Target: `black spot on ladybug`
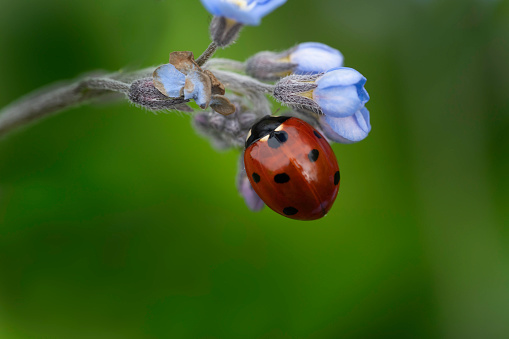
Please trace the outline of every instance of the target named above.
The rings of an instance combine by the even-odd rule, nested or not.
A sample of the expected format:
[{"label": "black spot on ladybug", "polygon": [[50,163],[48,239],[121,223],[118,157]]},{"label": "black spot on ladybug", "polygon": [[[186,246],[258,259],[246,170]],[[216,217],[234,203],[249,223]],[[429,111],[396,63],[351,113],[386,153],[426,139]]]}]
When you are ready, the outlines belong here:
[{"label": "black spot on ladybug", "polygon": [[296,215],[294,214],[298,213],[298,210],[296,208],[292,207],[286,207],[283,209],[283,213],[286,215]]},{"label": "black spot on ladybug", "polygon": [[260,176],[255,172],[253,172],[252,177],[255,183],[258,183],[260,180]]},{"label": "black spot on ladybug", "polygon": [[315,162],[318,159],[319,155],[319,151],[316,149],[311,150],[308,154],[308,157],[311,162]]},{"label": "black spot on ladybug", "polygon": [[281,173],[274,176],[274,180],[276,183],[280,183],[280,184],[288,182],[290,179],[290,177],[285,173]]},{"label": "black spot on ladybug", "polygon": [[276,149],[277,148],[288,140],[288,134],[284,131],[278,131],[271,133],[269,137],[268,142],[269,147]]},{"label": "black spot on ladybug", "polygon": [[320,139],[323,137],[315,130],[313,132],[316,137]]},{"label": "black spot on ladybug", "polygon": [[340,172],[338,171],[336,171],[334,175],[334,184],[337,185],[338,185],[338,184],[340,180]]}]

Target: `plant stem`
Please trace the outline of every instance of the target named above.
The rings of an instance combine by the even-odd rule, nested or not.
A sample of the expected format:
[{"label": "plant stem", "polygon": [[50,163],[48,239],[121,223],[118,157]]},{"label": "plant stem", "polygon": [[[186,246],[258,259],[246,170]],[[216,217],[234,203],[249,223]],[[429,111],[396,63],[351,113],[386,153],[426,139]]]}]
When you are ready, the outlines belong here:
[{"label": "plant stem", "polygon": [[204,52],[195,60],[198,65],[201,66],[211,57],[213,56],[216,51],[218,47],[215,42],[211,42],[210,44]]},{"label": "plant stem", "polygon": [[214,58],[209,60],[208,60],[204,66],[208,68],[223,69],[231,71],[244,72],[245,70],[245,63],[243,62],[238,61],[229,59],[221,58]]},{"label": "plant stem", "polygon": [[55,86],[47,87],[26,96],[4,108],[0,112],[0,138],[1,138],[16,128],[51,115],[62,110],[79,105],[104,96],[114,93],[118,93],[127,94],[129,90],[129,84],[109,78],[101,77],[89,78]]},{"label": "plant stem", "polygon": [[223,84],[227,88],[235,89],[236,90],[240,88],[251,91],[271,94],[273,93],[275,86],[271,84],[266,84],[248,76],[232,72],[214,69],[213,73]]}]

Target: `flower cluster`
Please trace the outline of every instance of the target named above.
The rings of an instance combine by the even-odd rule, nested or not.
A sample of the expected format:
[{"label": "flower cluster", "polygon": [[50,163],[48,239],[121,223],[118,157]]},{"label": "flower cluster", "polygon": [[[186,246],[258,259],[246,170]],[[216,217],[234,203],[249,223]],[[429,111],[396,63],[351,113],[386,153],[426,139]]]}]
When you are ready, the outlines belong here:
[{"label": "flower cluster", "polygon": [[351,68],[343,67],[337,67],[316,75],[290,75],[280,80],[276,85],[274,96],[283,103],[300,109],[309,110],[319,115],[320,126],[328,138],[339,143],[351,143],[359,141],[365,138],[371,130],[368,111],[364,106],[370,97],[364,87],[366,80],[359,72]]},{"label": "flower cluster", "polygon": [[[170,53],[169,63],[157,67],[150,78],[142,79],[132,84],[129,96],[132,102],[152,110],[171,109],[190,111],[189,102],[194,101],[199,108],[208,111],[194,115],[193,125],[198,132],[208,138],[218,149],[242,148],[252,125],[271,111],[267,94],[291,109],[277,113],[301,118],[311,124],[331,141],[342,143],[358,142],[366,137],[371,129],[369,113],[365,106],[370,97],[364,87],[366,78],[354,69],[345,67],[342,53],[336,49],[319,42],[304,42],[281,52],[261,51],[243,62],[232,60],[211,58],[217,48],[227,47],[235,41],[244,25],[259,25],[262,17],[284,4],[286,0],[201,0],[202,4],[213,16],[209,29],[212,43],[196,61],[192,52],[180,51]],[[237,187],[251,210],[259,210],[265,205],[251,187],[241,161],[237,178]]]}]

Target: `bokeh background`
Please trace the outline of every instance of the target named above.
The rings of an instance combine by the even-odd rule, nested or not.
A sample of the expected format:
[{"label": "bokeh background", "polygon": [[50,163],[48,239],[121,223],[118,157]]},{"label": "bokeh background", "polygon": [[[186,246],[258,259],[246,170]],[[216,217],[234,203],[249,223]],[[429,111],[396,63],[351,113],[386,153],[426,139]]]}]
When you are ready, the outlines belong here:
[{"label": "bokeh background", "polygon": [[[335,145],[343,181],[336,204],[325,218],[310,223],[285,219],[267,208],[259,213],[250,213],[234,188],[238,151],[217,152],[191,128],[190,117],[184,114],[153,114],[123,102],[86,106],[68,111],[0,139],[0,339],[43,338],[509,338],[509,1],[471,0],[292,0],[264,19],[261,26],[244,28],[238,43],[216,55],[241,60],[261,50],[283,50],[299,42],[320,41],[342,50],[346,64],[365,74],[373,129],[368,138],[355,145]],[[68,0],[0,0],[0,107],[43,85],[95,70],[135,69],[166,63],[169,51],[190,50],[199,55],[207,45],[210,16],[198,1]]]}]

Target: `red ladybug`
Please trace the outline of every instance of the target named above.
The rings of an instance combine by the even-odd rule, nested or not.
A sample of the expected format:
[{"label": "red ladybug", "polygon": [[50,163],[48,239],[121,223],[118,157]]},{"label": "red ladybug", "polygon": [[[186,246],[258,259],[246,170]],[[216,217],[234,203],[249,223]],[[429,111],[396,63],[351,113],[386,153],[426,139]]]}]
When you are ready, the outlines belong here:
[{"label": "red ladybug", "polygon": [[297,118],[291,117],[278,117],[266,116],[256,123],[249,132],[245,147],[244,162],[247,175],[253,188],[262,200],[274,211],[289,218],[303,220],[313,220],[325,216],[330,209],[337,195],[340,181],[340,174],[336,158],[330,146],[323,136],[309,124]]}]

